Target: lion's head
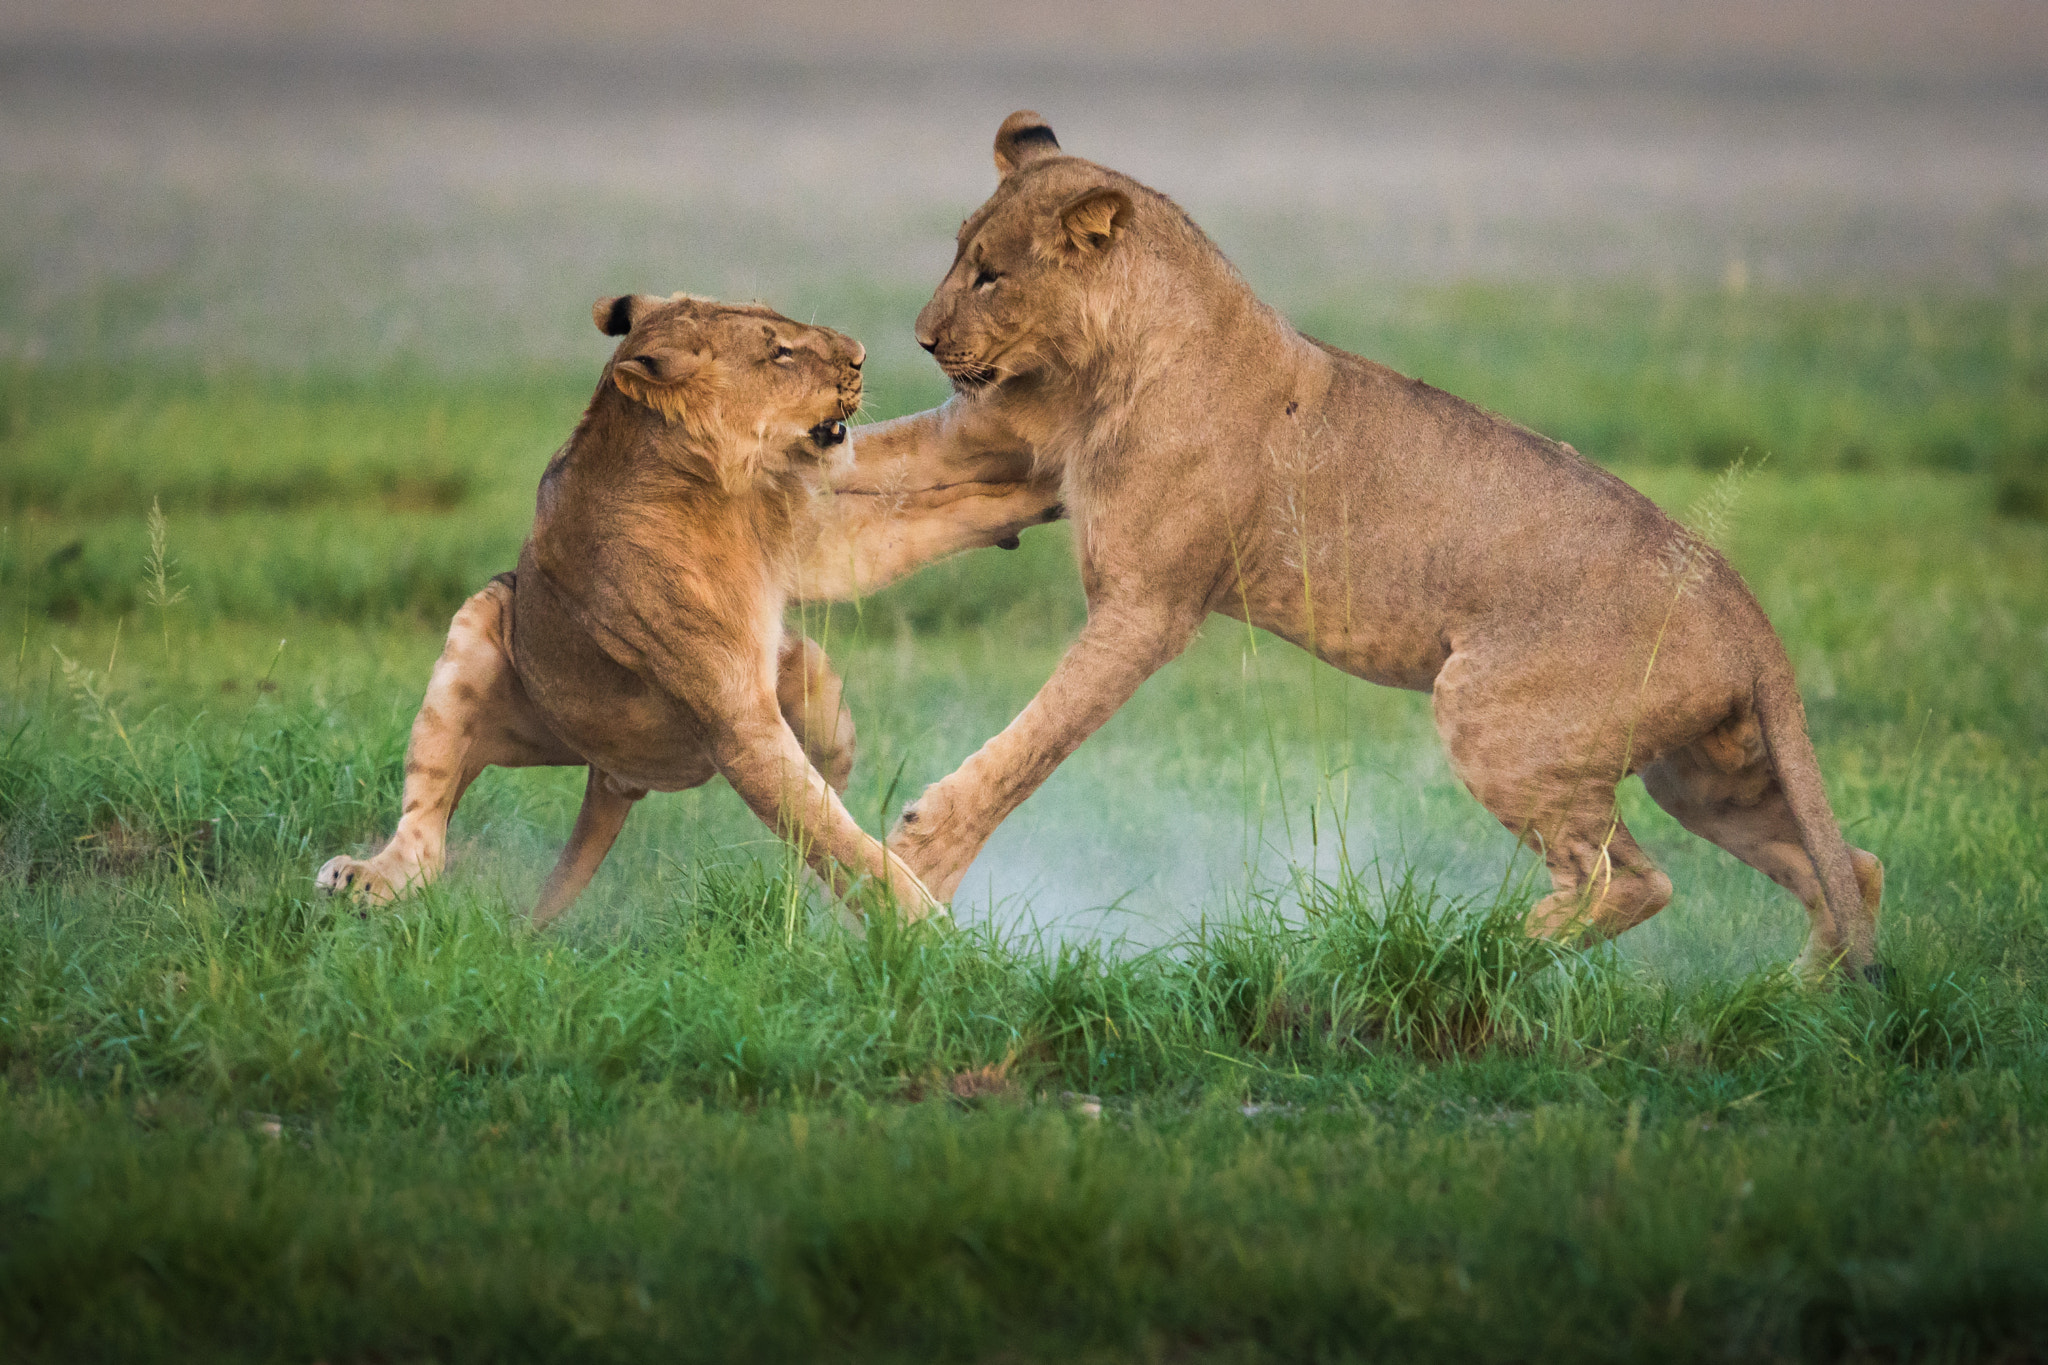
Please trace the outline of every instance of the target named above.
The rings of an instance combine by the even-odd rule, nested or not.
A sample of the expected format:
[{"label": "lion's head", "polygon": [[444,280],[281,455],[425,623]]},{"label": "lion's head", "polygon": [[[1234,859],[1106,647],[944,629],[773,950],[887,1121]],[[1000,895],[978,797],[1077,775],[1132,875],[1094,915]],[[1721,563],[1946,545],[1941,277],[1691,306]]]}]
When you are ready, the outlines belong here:
[{"label": "lion's head", "polygon": [[994,158],[1001,182],[995,193],[960,228],[955,262],[917,320],[916,336],[959,389],[972,390],[1030,374],[1049,362],[1082,365],[1112,339],[1119,298],[1134,286],[1133,224],[1143,215],[1148,235],[1178,240],[1173,228],[1193,229],[1168,201],[1112,170],[1063,154],[1051,129],[1034,112],[1018,111],[1005,120],[996,136]]},{"label": "lion's head", "polygon": [[846,421],[860,406],[864,349],[858,342],[828,328],[799,324],[759,304],[732,304],[678,293],[671,297],[624,295],[597,300],[592,318],[606,335],[622,337],[605,377],[624,397],[686,433],[686,454],[709,464],[718,484],[732,494],[764,478],[843,460],[849,452]]}]

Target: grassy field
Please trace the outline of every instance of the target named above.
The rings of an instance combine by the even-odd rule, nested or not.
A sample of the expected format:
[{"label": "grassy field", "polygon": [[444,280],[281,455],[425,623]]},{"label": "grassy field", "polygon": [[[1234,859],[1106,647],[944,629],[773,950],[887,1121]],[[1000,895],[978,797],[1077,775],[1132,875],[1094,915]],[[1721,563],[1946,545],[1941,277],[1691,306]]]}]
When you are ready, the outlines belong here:
[{"label": "grassy field", "polygon": [[[1514,930],[1535,870],[1457,785],[1434,748],[1425,698],[1361,685],[1220,621],[1018,812],[970,875],[958,929],[841,931],[724,786],[648,801],[577,911],[543,935],[518,920],[568,827],[581,780],[567,771],[488,774],[457,815],[450,876],[394,910],[361,917],[312,893],[318,863],[389,833],[406,730],[452,606],[516,555],[539,470],[585,400],[594,370],[448,376],[16,366],[0,376],[0,1353],[11,1359],[1286,1359],[2034,1359],[2048,1354],[2048,905],[2048,293],[2024,279],[2003,295],[1778,293],[1601,285],[1422,287],[1319,304],[1302,325],[1570,441],[1681,511],[1738,455],[1754,466],[1726,545],[1788,641],[1842,821],[1888,864],[1884,986],[1813,991],[1783,975],[1805,918],[1779,891],[1625,792],[1628,820],[1680,888],[1671,910],[1589,955],[1526,943]],[[856,608],[806,615],[847,677],[863,746],[848,804],[871,829],[1000,726],[1042,681],[1082,613],[1062,527],[936,569]],[[930,369],[879,367],[870,386],[882,416],[938,397]],[[850,330],[901,326],[917,298],[849,302]],[[157,503],[167,572],[148,570]]]}]

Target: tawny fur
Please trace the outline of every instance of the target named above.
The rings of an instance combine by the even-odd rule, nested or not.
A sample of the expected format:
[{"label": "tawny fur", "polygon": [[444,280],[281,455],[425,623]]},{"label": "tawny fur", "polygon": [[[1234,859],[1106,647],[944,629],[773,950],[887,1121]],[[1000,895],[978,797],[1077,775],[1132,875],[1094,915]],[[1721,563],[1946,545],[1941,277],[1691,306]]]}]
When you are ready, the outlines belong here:
[{"label": "tawny fur", "polygon": [[996,142],[999,189],[960,229],[956,260],[918,321],[918,336],[956,383],[950,402],[868,434],[900,451],[1024,450],[1062,486],[1089,606],[1088,624],[1039,694],[1007,729],[908,807],[889,844],[946,900],[994,828],[1216,612],[1256,623],[1363,679],[1432,693],[1437,725],[1457,774],[1496,817],[1544,856],[1554,887],[1528,918],[1534,933],[1611,935],[1651,917],[1673,890],[1619,821],[1614,788],[1632,772],[1679,821],[1787,886],[1807,906],[1811,929],[1801,966],[1871,966],[1882,872],[1874,856],[1848,847],[1831,812],[1786,656],[1762,611],[1734,571],[1633,489],[1565,447],[1372,362],[1305,337],[1261,301],[1177,204],[1121,174],[1063,153],[1035,113],[1006,120]]},{"label": "tawny fur", "polygon": [[317,873],[320,886],[380,903],[440,875],[450,814],[485,766],[587,765],[586,795],[571,837],[532,914],[541,923],[562,912],[586,886],[638,800],[651,790],[685,790],[721,773],[762,820],[796,846],[812,869],[838,890],[863,877],[889,890],[912,916],[938,908],[915,875],[854,823],[839,800],[853,765],[853,725],[824,652],[782,623],[788,602],[859,596],[943,554],[1010,541],[1024,528],[1059,516],[1056,481],[1034,477],[1021,449],[907,450],[846,440],[840,423],[859,407],[861,347],[829,329],[801,326],[760,306],[632,296],[598,301],[599,328],[624,336],[576,430],[542,477],[534,526],[515,573],[496,580],[458,610],[410,736],[400,827],[374,858],[335,857]]}]

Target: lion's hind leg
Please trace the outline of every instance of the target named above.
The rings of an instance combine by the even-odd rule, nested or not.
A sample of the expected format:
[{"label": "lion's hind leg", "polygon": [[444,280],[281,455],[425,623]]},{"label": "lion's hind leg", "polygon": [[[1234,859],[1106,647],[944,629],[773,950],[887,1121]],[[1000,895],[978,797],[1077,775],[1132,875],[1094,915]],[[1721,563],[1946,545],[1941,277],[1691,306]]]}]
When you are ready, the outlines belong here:
[{"label": "lion's hind leg", "polygon": [[1525,922],[1532,936],[1593,941],[1612,937],[1651,918],[1672,900],[1672,882],[1637,844],[1621,818],[1614,791],[1622,765],[1619,742],[1577,723],[1568,709],[1545,707],[1543,694],[1518,677],[1505,687],[1456,654],[1438,677],[1432,700],[1439,731],[1457,774],[1491,814],[1545,860],[1554,890],[1534,904]]},{"label": "lion's hind leg", "polygon": [[585,889],[616,840],[634,804],[647,794],[645,789],[631,787],[593,767],[589,770],[585,795],[569,840],[544,886],[530,915],[535,926],[544,925],[566,910]]},{"label": "lion's hind leg", "polygon": [[473,596],[456,612],[411,732],[407,750],[402,815],[394,835],[381,851],[366,860],[338,855],[316,873],[316,884],[328,893],[350,895],[372,904],[385,904],[407,890],[434,881],[444,866],[448,819],[467,788],[485,767],[579,764],[584,760],[552,735],[520,684],[506,644],[513,588],[501,578]]},{"label": "lion's hind leg", "polygon": [[1850,856],[1861,894],[1857,923],[1840,924],[1828,909],[1819,877],[1803,844],[1789,802],[1762,750],[1744,762],[1736,762],[1710,739],[1676,751],[1643,769],[1644,783],[1651,796],[1685,828],[1719,846],[1790,891],[1806,908],[1810,926],[1809,939],[1794,965],[1801,973],[1819,974],[1855,944],[1873,944],[1883,888],[1883,864],[1869,852],[1851,846]]},{"label": "lion's hind leg", "polygon": [[[1540,832],[1530,827],[1524,837],[1537,844],[1551,875],[1554,890],[1533,906],[1525,922],[1532,935],[1562,939],[1576,934],[1589,942],[1611,938],[1651,918],[1669,904],[1673,894],[1672,882],[1637,844],[1613,806],[1610,802],[1578,811]],[[1502,822],[1522,833],[1524,829],[1504,818]]]}]

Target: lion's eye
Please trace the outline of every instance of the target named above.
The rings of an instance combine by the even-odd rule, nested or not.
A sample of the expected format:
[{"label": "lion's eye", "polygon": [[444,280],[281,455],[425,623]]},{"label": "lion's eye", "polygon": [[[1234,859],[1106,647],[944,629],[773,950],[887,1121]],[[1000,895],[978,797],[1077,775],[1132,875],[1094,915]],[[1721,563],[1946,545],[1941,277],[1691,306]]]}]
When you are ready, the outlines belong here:
[{"label": "lion's eye", "polygon": [[1000,277],[999,273],[984,267],[978,272],[973,282],[973,288],[980,290],[991,287]]},{"label": "lion's eye", "polygon": [[786,344],[778,343],[774,348],[771,355],[771,359],[779,363],[793,358],[794,353],[793,348]]}]

